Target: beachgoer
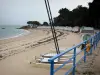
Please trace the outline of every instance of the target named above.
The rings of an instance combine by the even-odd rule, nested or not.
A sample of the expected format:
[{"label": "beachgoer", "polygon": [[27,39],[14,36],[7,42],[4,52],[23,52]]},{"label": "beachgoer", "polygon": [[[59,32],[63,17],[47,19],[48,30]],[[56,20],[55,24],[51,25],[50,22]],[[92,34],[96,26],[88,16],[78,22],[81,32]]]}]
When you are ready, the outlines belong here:
[{"label": "beachgoer", "polygon": [[85,48],[85,44],[82,44],[81,46],[81,50],[83,50]]},{"label": "beachgoer", "polygon": [[89,41],[88,41],[86,45],[86,52],[88,53],[90,51],[91,45]]}]

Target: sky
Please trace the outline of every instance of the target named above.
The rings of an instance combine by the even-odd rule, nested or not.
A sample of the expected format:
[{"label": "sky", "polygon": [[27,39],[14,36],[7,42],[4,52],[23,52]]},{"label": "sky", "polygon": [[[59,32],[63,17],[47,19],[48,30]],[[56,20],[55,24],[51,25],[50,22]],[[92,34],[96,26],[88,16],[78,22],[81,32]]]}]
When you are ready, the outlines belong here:
[{"label": "sky", "polygon": [[[26,25],[27,23],[27,21],[40,21],[38,22],[43,23],[45,21],[49,22],[48,21],[48,18],[46,9],[44,0],[0,0],[0,25]],[[75,8],[79,5],[82,5],[88,7],[88,2],[92,2],[94,0],[49,0],[50,2],[51,9],[53,17],[55,17],[59,15],[58,13],[59,9],[64,8],[69,8],[67,9],[71,10]]]}]

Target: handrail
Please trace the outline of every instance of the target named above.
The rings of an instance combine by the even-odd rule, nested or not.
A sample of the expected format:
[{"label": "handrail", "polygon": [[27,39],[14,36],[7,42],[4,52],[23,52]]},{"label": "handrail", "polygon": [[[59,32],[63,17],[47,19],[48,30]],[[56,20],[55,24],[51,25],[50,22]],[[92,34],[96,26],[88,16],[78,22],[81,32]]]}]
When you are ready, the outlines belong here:
[{"label": "handrail", "polygon": [[[90,41],[91,46],[92,44],[94,45],[90,48],[90,52],[92,55],[92,51],[93,49],[91,48],[94,48],[95,51],[95,47],[96,48],[98,43],[100,39],[100,32],[97,32],[96,34],[91,37],[87,40],[84,41],[77,45],[72,47],[73,48],[65,49],[67,50],[61,53],[56,55],[48,60],[51,65],[50,70],[50,75],[55,75],[53,74],[59,70],[69,62],[70,62],[72,58],[73,60],[73,66],[64,74],[67,75],[73,70],[72,75],[75,75],[75,69],[79,61],[80,62],[83,58],[85,63],[86,61],[86,54],[87,56],[86,49],[86,45],[87,41]],[[61,63],[63,64],[58,67],[59,68],[54,69],[54,60],[58,58],[59,60],[60,58],[60,57],[69,52],[73,50],[74,51],[73,55],[70,59],[69,57],[69,60],[68,60],[63,63]],[[84,56],[82,56],[80,60],[76,63],[76,56],[82,52],[83,50],[84,51]],[[83,44],[85,44],[85,46],[82,50],[82,51],[81,51],[77,53],[76,52],[76,48],[82,45]]]},{"label": "handrail", "polygon": [[77,45],[72,47],[72,48],[67,49],[66,51],[56,55],[56,56],[53,57],[48,60],[49,62],[63,55],[67,53],[73,49],[81,45],[82,44],[87,42],[89,40],[86,40]]},{"label": "handrail", "polygon": [[88,41],[86,40],[77,45],[72,47],[72,48],[67,49],[66,51],[56,55],[56,56],[53,57],[48,60],[49,62],[63,55],[67,53],[73,49],[77,47],[86,42]]}]

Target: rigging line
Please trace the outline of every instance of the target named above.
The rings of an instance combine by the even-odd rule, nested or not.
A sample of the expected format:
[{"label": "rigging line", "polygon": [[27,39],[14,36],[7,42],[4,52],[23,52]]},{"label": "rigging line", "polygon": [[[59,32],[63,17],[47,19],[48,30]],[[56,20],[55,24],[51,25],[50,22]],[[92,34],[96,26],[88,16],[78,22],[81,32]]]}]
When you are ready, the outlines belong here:
[{"label": "rigging line", "polygon": [[[48,8],[48,4],[47,6],[46,0],[45,1],[45,3],[47,11],[48,17],[50,22],[50,26],[51,25],[51,21],[50,14]],[[57,54],[58,54],[56,42],[55,44],[55,38],[54,40],[55,46]],[[52,26],[51,27],[51,29],[53,37],[54,39],[55,35],[54,37]]]},{"label": "rigging line", "polygon": [[[55,39],[57,46],[58,53],[60,53],[58,43],[55,30],[54,25],[51,26],[53,27],[53,28]],[[53,21],[52,16],[50,8],[49,1],[47,0],[48,8],[48,9],[50,12],[49,11],[51,18],[51,20],[52,24],[53,24]]]},{"label": "rigging line", "polygon": [[45,0],[45,2],[46,6],[49,19],[51,27],[52,33],[54,40],[56,51],[58,55],[58,51],[56,42],[53,29],[52,27],[52,23],[51,18],[49,11],[48,6],[46,2]]},{"label": "rigging line", "polygon": [[[60,54],[58,42],[55,29],[54,26],[54,25],[51,26],[53,26],[54,34],[57,46],[57,49]],[[53,21],[52,15],[50,7],[49,1],[47,0],[48,7],[50,12],[49,11],[51,18],[52,23],[53,25]]]},{"label": "rigging line", "polygon": [[45,2],[46,7],[48,16],[50,22],[52,33],[54,39],[55,47],[58,55],[59,51],[57,50],[59,50],[56,40],[56,39],[53,26],[52,24],[53,24],[52,18],[52,14],[50,17],[50,11],[49,13],[50,10],[48,8],[47,2],[48,1],[44,0]]}]

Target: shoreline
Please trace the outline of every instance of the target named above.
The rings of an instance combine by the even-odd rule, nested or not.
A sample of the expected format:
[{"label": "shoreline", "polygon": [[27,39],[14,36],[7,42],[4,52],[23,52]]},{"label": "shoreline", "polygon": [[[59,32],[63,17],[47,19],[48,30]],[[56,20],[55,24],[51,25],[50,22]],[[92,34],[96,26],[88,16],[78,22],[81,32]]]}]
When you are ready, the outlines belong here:
[{"label": "shoreline", "polygon": [[15,38],[26,35],[30,34],[31,32],[28,30],[23,29],[24,31],[24,32],[17,35],[7,37],[1,38],[0,37],[0,41],[3,40],[14,38]]},{"label": "shoreline", "polygon": [[[30,64],[30,61],[35,61],[35,56],[39,57],[42,53],[43,54],[50,52],[54,52],[55,51],[54,42],[52,39],[52,34],[50,29],[34,29],[30,30],[32,29],[28,30],[32,33],[29,34],[24,36],[11,39],[0,41],[0,54],[5,58],[0,60],[0,75],[41,75],[41,71],[42,73],[43,71],[43,75],[47,75],[49,74],[49,70],[47,70],[44,68],[38,67],[40,68],[34,67]],[[62,30],[57,30],[58,41],[60,49],[61,50],[66,50],[64,49],[69,48],[73,46],[73,44],[77,44],[81,42],[79,34],[66,31]],[[40,72],[38,72],[39,70]]]},{"label": "shoreline", "polygon": [[[29,48],[33,48],[38,47],[46,43],[48,44],[48,43],[52,42],[53,38],[50,31],[48,33],[48,30],[45,31],[48,36],[42,37],[44,38],[40,38],[40,39],[36,41],[35,39],[33,43],[29,42],[30,43],[23,43],[22,41],[23,44],[20,46],[17,47],[25,47],[25,49]],[[27,52],[25,50],[21,50],[21,52],[19,50],[18,53],[15,51],[17,50],[13,50],[14,53],[11,52],[9,56],[8,54],[10,53],[8,53],[6,57],[5,56],[4,54],[4,59],[7,57],[14,55],[12,54],[16,54],[23,52]],[[59,31],[57,31],[57,37],[61,37],[64,33]],[[38,29],[36,29],[34,30],[29,30],[31,34],[29,34],[29,37],[32,33],[31,32],[36,30],[37,31],[38,31]],[[44,29],[40,29],[42,30],[39,30],[40,31],[44,31]],[[22,37],[18,37],[16,39],[20,38]],[[6,49],[2,50],[5,51],[6,51]],[[24,38],[23,35],[22,38]],[[33,35],[34,35],[34,34],[33,33]],[[26,35],[25,34],[25,36],[26,36]],[[60,40],[60,39],[59,38],[59,40]],[[4,41],[4,40],[3,39],[3,41]],[[14,42],[14,41],[13,40],[13,42]],[[1,52],[2,54],[2,51]]]}]

